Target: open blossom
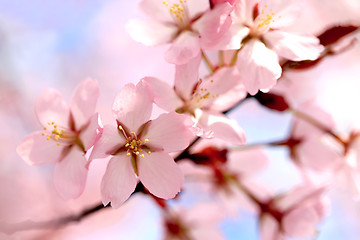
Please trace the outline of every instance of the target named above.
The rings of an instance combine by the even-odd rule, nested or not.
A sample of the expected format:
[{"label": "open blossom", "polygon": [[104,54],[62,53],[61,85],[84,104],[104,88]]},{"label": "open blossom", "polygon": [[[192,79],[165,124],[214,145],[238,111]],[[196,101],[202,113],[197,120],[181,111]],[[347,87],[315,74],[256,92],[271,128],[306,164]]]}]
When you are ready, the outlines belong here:
[{"label": "open blossom", "polygon": [[268,158],[261,148],[256,148],[237,151],[231,151],[225,148],[223,149],[219,149],[213,146],[209,146],[193,154],[191,158],[192,162],[188,161],[182,163],[181,166],[185,175],[199,177],[209,180],[203,182],[204,189],[211,193],[216,195],[220,202],[225,205],[225,208],[231,212],[237,212],[240,207],[253,211],[257,211],[257,206],[250,200],[242,190],[243,190],[242,186],[245,185],[252,188],[259,188],[258,184],[254,181],[252,179],[256,174],[265,168],[268,163]]},{"label": "open blossom", "polygon": [[299,167],[319,172],[328,171],[334,171],[343,160],[342,156],[344,151],[342,146],[332,136],[328,134],[328,131],[333,131],[335,128],[335,123],[331,115],[318,106],[314,100],[309,100],[299,105],[298,110],[299,114],[307,116],[320,124],[327,129],[321,129],[310,122],[299,117],[295,118],[291,138],[300,141],[291,150],[291,156],[293,160]]},{"label": "open blossom", "polygon": [[43,131],[38,131],[31,134],[22,141],[17,148],[17,153],[28,163],[32,165],[37,165],[51,163],[55,163],[54,174],[54,185],[61,196],[65,199],[77,198],[83,192],[85,185],[88,169],[88,163],[85,154],[96,142],[101,132],[98,113],[94,113],[99,93],[98,85],[96,81],[88,79],[79,84],[74,93],[70,107],[67,104],[59,92],[54,89],[46,89],[37,100],[35,107],[35,111],[38,118],[43,127]]},{"label": "open blossom", "polygon": [[310,34],[287,32],[280,29],[291,24],[295,20],[299,10],[298,2],[290,1],[278,1],[270,0],[266,1],[244,0],[240,0],[235,3],[234,11],[232,13],[232,19],[233,23],[227,35],[223,40],[221,44],[223,49],[240,49],[236,63],[241,73],[247,73],[244,76],[244,84],[248,92],[253,95],[257,93],[259,89],[269,90],[276,84],[276,80],[281,76],[282,70],[279,64],[279,57],[296,61],[305,60],[314,60],[319,56],[323,48],[319,43],[318,39]]},{"label": "open blossom", "polygon": [[217,6],[210,10],[209,0],[171,0],[167,1],[155,0],[143,0],[140,4],[141,10],[151,18],[147,20],[132,20],[127,25],[127,30],[133,39],[146,45],[151,46],[167,43],[173,44],[165,54],[165,57],[168,62],[176,64],[184,64],[199,54],[201,48],[204,49],[217,43],[230,26],[231,22],[229,15],[232,8],[230,4],[226,3]]},{"label": "open blossom", "polygon": [[313,236],[316,232],[316,226],[325,216],[329,207],[329,203],[327,198],[325,198],[324,193],[326,189],[325,187],[317,187],[305,185],[304,186],[300,186],[284,194],[278,195],[265,204],[262,204],[262,211],[260,217],[260,230],[262,240],[284,240],[288,237],[295,238],[305,238]]},{"label": "open blossom", "polygon": [[94,147],[90,159],[104,158],[111,155],[111,158],[101,184],[102,200],[105,206],[110,202],[113,207],[118,208],[130,195],[134,190],[139,179],[148,190],[153,194],[158,197],[166,199],[172,198],[179,192],[184,180],[183,174],[173,159],[168,153],[183,150],[188,146],[190,140],[193,136],[192,132],[184,124],[184,117],[174,112],[160,115],[157,119],[149,120],[152,112],[153,96],[152,91],[142,79],[135,87],[133,84],[127,84],[118,94],[113,104],[112,110],[118,126],[105,125],[102,136]]},{"label": "open blossom", "polygon": [[197,205],[196,205],[190,209],[186,209],[181,207],[177,207],[173,208],[164,216],[164,221],[163,219],[165,232],[163,239],[166,240],[200,240],[204,239],[219,240],[225,239],[223,235],[217,226],[222,219],[226,217],[220,206],[214,203],[202,203]]},{"label": "open blossom", "polygon": [[239,84],[236,69],[232,68],[222,68],[217,71],[211,76],[203,80],[199,81],[198,74],[198,69],[201,59],[200,55],[185,64],[176,66],[175,81],[174,89],[164,82],[158,79],[150,77],[145,78],[152,88],[154,92],[154,101],[160,107],[168,111],[176,111],[180,113],[185,113],[191,116],[194,122],[199,129],[198,135],[205,137],[216,137],[234,144],[240,145],[245,143],[245,135],[242,129],[237,122],[226,117],[222,112],[228,109],[245,97],[245,92],[242,84]]}]

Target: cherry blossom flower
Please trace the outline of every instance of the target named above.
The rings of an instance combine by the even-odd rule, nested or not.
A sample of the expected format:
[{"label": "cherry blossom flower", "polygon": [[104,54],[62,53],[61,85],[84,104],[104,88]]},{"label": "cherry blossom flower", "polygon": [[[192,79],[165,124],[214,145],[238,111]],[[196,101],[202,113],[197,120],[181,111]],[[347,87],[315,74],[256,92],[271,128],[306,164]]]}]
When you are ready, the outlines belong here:
[{"label": "cherry blossom flower", "polygon": [[300,9],[298,1],[283,1],[280,3],[273,0],[264,1],[246,0],[240,0],[235,3],[232,18],[233,23],[230,29],[220,44],[225,49],[241,49],[238,53],[236,65],[242,73],[247,73],[244,77],[244,84],[248,92],[253,95],[257,93],[259,89],[269,90],[276,84],[276,80],[281,76],[282,70],[278,62],[280,57],[296,61],[305,60],[312,60],[317,59],[323,49],[317,38],[309,34],[288,32],[280,29],[291,24],[296,18]]},{"label": "cherry blossom flower", "polygon": [[165,232],[163,240],[200,240],[205,239],[220,240],[224,239],[224,237],[220,230],[217,227],[217,225],[225,216],[224,212],[220,209],[219,205],[212,203],[202,203],[197,205],[196,205],[190,209],[188,209],[181,207],[176,207],[168,211],[168,214],[164,215],[164,226]]},{"label": "cherry blossom flower", "polygon": [[[330,136],[328,131],[333,131],[335,128],[335,123],[331,115],[323,110],[313,99],[311,99],[299,105],[297,113],[305,116],[301,118],[296,116],[293,126],[292,134],[291,138],[301,141],[293,147],[291,155],[294,161],[299,167],[313,170],[318,172],[329,171],[334,171],[343,160],[343,155],[344,151],[343,146]],[[322,126],[322,128],[315,126],[316,122]],[[302,118],[309,118],[307,121]]]},{"label": "cherry blossom flower", "polygon": [[17,152],[25,161],[31,165],[38,165],[42,164],[55,163],[54,174],[54,183],[55,187],[61,196],[65,199],[78,198],[84,190],[88,169],[88,163],[85,154],[95,143],[101,134],[101,130],[98,113],[94,113],[99,93],[98,82],[88,79],[78,85],[73,96],[70,108],[67,104],[59,92],[54,89],[45,89],[40,97],[36,100],[35,111],[40,122],[43,127],[43,131],[38,131],[31,134],[24,139],[17,147]]},{"label": "cherry blossom flower", "polygon": [[230,108],[245,97],[245,91],[242,84],[239,84],[237,70],[234,68],[222,68],[217,71],[211,76],[203,80],[199,81],[198,74],[198,67],[200,63],[201,57],[200,55],[185,64],[176,66],[175,81],[175,85],[173,89],[167,84],[158,79],[151,77],[146,77],[145,81],[149,83],[154,92],[154,102],[160,107],[167,111],[176,111],[179,113],[185,113],[191,116],[198,129],[198,135],[209,138],[215,137],[228,141],[233,144],[241,145],[245,143],[245,135],[242,129],[237,122],[226,117],[222,112]]},{"label": "cherry blossom flower", "polygon": [[206,180],[202,185],[204,190],[210,194],[214,194],[221,203],[224,204],[226,210],[236,213],[239,209],[241,207],[254,212],[258,212],[258,206],[252,202],[250,198],[243,191],[243,186],[247,186],[249,188],[262,188],[252,178],[258,173],[265,169],[268,164],[268,157],[261,148],[254,148],[237,151],[230,151],[226,148],[220,149],[213,146],[208,146],[191,155],[190,161],[184,161],[181,166],[185,175],[196,177]]},{"label": "cherry blossom flower", "polygon": [[184,117],[174,112],[161,115],[154,120],[149,120],[152,112],[153,97],[152,92],[146,83],[142,80],[135,86],[132,84],[128,84],[119,92],[114,101],[112,110],[117,123],[117,127],[105,124],[102,136],[94,147],[90,159],[96,159],[111,156],[111,158],[101,184],[102,200],[105,206],[110,202],[114,208],[120,207],[128,198],[134,190],[139,179],[148,190],[155,196],[166,199],[172,198],[179,192],[184,180],[183,174],[173,159],[168,153],[183,150],[188,146],[189,142],[193,136],[192,132],[184,124]]},{"label": "cherry blossom flower", "polygon": [[148,46],[152,46],[167,43],[173,44],[165,54],[165,58],[168,62],[176,64],[184,64],[199,54],[201,48],[205,49],[217,43],[221,37],[231,25],[229,14],[232,9],[231,5],[227,3],[221,4],[210,10],[208,0],[175,0],[166,1],[154,0],[143,0],[140,4],[141,10],[151,18],[147,20],[134,19],[127,24],[127,30],[133,39]]},{"label": "cherry blossom flower", "polygon": [[266,203],[261,205],[260,226],[261,240],[274,240],[287,239],[287,237],[296,238],[304,238],[312,236],[316,233],[316,224],[320,222],[325,216],[329,209],[329,200],[323,195],[327,187],[317,187],[309,185],[302,185],[284,194],[278,195]]}]

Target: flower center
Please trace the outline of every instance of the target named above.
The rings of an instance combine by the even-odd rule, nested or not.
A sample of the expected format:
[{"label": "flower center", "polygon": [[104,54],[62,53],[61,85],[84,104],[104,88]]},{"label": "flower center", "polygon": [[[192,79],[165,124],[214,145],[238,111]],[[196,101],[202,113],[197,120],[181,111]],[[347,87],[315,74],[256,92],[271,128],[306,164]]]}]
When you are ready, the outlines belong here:
[{"label": "flower center", "polygon": [[54,122],[48,122],[48,126],[45,126],[44,129],[47,132],[43,132],[42,134],[48,141],[51,140],[55,141],[57,146],[64,145],[68,145],[74,143],[76,139],[76,134],[73,132],[60,127],[53,121]]},{"label": "flower center", "polygon": [[[194,90],[190,100],[186,102],[185,101],[185,106],[183,108],[184,112],[187,112],[191,114],[194,114],[195,109],[204,107],[214,100],[218,95],[216,94],[212,94],[205,86],[203,87],[199,87],[202,81],[200,78],[198,86],[196,86]],[[211,85],[213,82],[213,80],[210,80]]]},{"label": "flower center", "polygon": [[129,156],[132,154],[136,155],[137,156],[141,156],[143,159],[145,156],[144,152],[145,153],[147,150],[147,154],[150,155],[151,153],[152,152],[148,150],[150,149],[145,145],[148,141],[149,143],[149,139],[144,139],[144,141],[143,141],[137,136],[135,132],[130,132],[130,134],[127,134],[123,127],[120,124],[118,127],[119,129],[123,134],[126,139],[125,147],[127,152],[127,154],[125,155]]},{"label": "flower center", "polygon": [[183,28],[187,26],[190,22],[187,5],[186,4],[187,0],[179,0],[179,3],[173,3],[172,5],[167,1],[163,1],[163,4],[167,7],[169,7],[170,14],[175,22],[181,27]]},{"label": "flower center", "polygon": [[[275,14],[272,9],[268,9],[268,5],[265,5],[263,9],[261,10],[260,14],[256,17],[254,21],[254,25],[251,29],[251,34],[257,36],[261,35],[266,32],[271,28],[271,24],[276,20]],[[279,18],[281,18],[281,16],[276,17]]]}]

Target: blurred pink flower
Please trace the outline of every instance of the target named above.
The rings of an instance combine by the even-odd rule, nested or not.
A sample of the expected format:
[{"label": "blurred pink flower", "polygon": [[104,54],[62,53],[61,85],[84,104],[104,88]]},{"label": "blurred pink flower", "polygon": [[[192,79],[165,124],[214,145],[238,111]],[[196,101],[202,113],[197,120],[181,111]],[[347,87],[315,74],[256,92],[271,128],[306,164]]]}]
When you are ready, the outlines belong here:
[{"label": "blurred pink flower", "polygon": [[169,210],[169,214],[164,215],[164,221],[165,233],[164,240],[201,240],[203,239],[220,240],[224,239],[224,237],[220,230],[217,227],[218,223],[225,217],[225,213],[221,210],[219,205],[212,203],[206,203],[202,203],[197,205],[190,209],[186,209],[179,207]]},{"label": "blurred pink flower", "polygon": [[267,1],[241,0],[235,3],[232,18],[233,23],[229,31],[220,44],[225,49],[241,49],[238,54],[237,65],[241,73],[248,73],[244,77],[244,84],[248,92],[253,95],[257,93],[259,89],[269,90],[276,84],[276,80],[281,76],[282,70],[279,64],[278,56],[295,61],[306,60],[315,60],[323,49],[317,38],[309,34],[301,33],[291,33],[280,29],[291,24],[297,17],[299,10],[299,3],[294,1],[282,1],[281,3],[271,0]]},{"label": "blurred pink flower", "polygon": [[98,120],[98,113],[94,113],[99,93],[98,82],[88,79],[78,85],[73,96],[70,108],[67,104],[59,92],[54,89],[46,89],[37,100],[35,107],[36,115],[45,130],[35,132],[25,138],[17,147],[17,152],[28,164],[35,165],[51,163],[56,163],[54,170],[54,181],[55,187],[61,196],[65,199],[78,198],[84,190],[88,169],[88,163],[85,154],[96,142],[100,134],[101,130]]},{"label": "blurred pink flower", "polygon": [[166,199],[172,198],[179,192],[184,180],[183,174],[172,158],[168,153],[183,150],[188,146],[190,139],[194,136],[191,132],[184,124],[184,117],[174,112],[160,115],[156,120],[149,120],[152,112],[152,102],[153,98],[152,91],[142,79],[136,86],[132,84],[127,84],[118,94],[114,101],[112,109],[117,122],[117,127],[105,125],[102,136],[94,147],[90,159],[104,158],[111,155],[111,159],[109,163],[101,184],[102,200],[105,206],[109,203],[115,208],[120,207],[124,201],[126,201],[135,188],[137,183],[137,176],[147,189],[153,194],[158,197]]},{"label": "blurred pink flower", "polygon": [[[342,146],[326,132],[335,130],[335,123],[331,115],[324,110],[313,100],[309,100],[299,105],[298,111],[305,116],[309,116],[312,120],[307,121],[300,117],[296,117],[293,125],[292,138],[300,141],[292,150],[291,154],[296,164],[301,167],[311,169],[317,171],[317,172],[329,170],[334,171],[337,166],[343,161],[343,154],[344,150]],[[324,129],[314,126],[314,123],[308,121],[317,121]]]},{"label": "blurred pink flower", "polygon": [[276,240],[287,239],[287,237],[296,238],[306,238],[316,234],[316,224],[320,222],[325,216],[329,207],[329,202],[323,195],[326,188],[324,187],[316,187],[308,185],[304,185],[296,188],[284,194],[278,196],[270,200],[268,204],[263,204],[262,211],[260,218],[260,231],[262,240]]},{"label": "blurred pink flower", "polygon": [[145,81],[149,83],[154,92],[154,102],[160,107],[168,111],[174,111],[189,114],[196,125],[198,129],[198,135],[210,138],[214,137],[219,138],[234,144],[240,145],[245,144],[245,135],[242,129],[235,120],[227,118],[222,112],[229,109],[246,96],[243,85],[238,82],[238,76],[235,68],[221,68],[212,75],[204,80],[199,81],[198,74],[198,69],[201,59],[199,55],[186,64],[176,66],[175,81],[174,89],[161,80],[151,77],[146,77]]},{"label": "blurred pink flower", "polygon": [[172,43],[171,48],[165,53],[165,57],[168,62],[176,64],[184,64],[199,54],[201,48],[205,49],[217,43],[221,37],[231,25],[229,14],[232,8],[230,4],[226,3],[217,6],[213,9],[209,9],[209,0],[179,0],[179,2],[172,0],[168,1],[152,0],[143,0],[140,4],[141,10],[151,18],[147,20],[133,19],[126,26],[127,30],[133,39],[146,45],[151,46],[167,43]]}]

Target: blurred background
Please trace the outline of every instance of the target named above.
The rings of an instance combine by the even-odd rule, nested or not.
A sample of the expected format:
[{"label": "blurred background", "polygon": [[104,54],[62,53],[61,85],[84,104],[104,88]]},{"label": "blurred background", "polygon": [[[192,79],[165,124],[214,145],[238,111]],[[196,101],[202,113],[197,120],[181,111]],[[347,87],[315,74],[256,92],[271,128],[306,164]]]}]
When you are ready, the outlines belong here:
[{"label": "blurred background", "polygon": [[[85,193],[78,199],[65,202],[54,191],[52,179],[52,166],[30,167],[18,157],[15,151],[16,147],[26,135],[41,128],[33,111],[35,99],[45,87],[56,87],[69,101],[76,85],[88,77],[96,79],[101,87],[98,108],[104,124],[112,122],[111,105],[116,94],[126,82],[137,83],[142,77],[153,76],[172,83],[175,67],[165,62],[163,55],[168,46],[149,48],[133,41],[125,31],[125,23],[132,18],[146,18],[137,7],[139,1],[107,0],[0,0],[0,207],[0,224],[5,221],[14,223],[27,220],[42,221],[78,212],[84,208],[100,202],[100,183],[107,161],[98,161],[91,165]],[[333,115],[339,133],[347,134],[351,129],[360,125],[359,103],[360,99],[360,45],[357,41],[352,48],[342,54],[327,58],[314,68],[304,71],[289,71],[284,76],[285,81],[277,87],[279,91],[292,91],[294,107],[307,99],[316,99],[322,107]],[[116,210],[108,208],[80,222],[55,231],[28,231],[7,235],[0,232],[0,239],[161,239],[162,231],[160,212],[152,200],[139,194],[131,199],[122,207]],[[356,0],[304,0],[304,10],[297,23],[289,29],[293,31],[305,31],[318,34],[328,27],[340,24],[359,24],[360,1]],[[229,116],[237,119],[246,132],[248,144],[283,139],[289,132],[292,118],[291,114],[273,112],[263,108],[256,101],[248,100]],[[353,200],[347,190],[335,188],[329,192],[332,201],[330,213],[319,227],[318,240],[344,239],[357,240],[360,233],[360,203]],[[301,177],[289,160],[286,148],[266,149],[270,159],[269,168],[258,176],[259,181],[267,182],[275,191],[284,191],[301,182]],[[258,239],[257,220],[250,212],[242,211],[235,216],[224,220],[218,224],[226,239]]]}]

